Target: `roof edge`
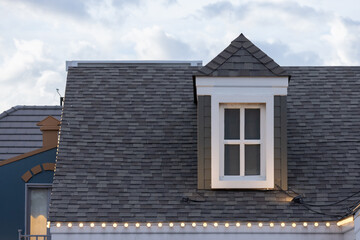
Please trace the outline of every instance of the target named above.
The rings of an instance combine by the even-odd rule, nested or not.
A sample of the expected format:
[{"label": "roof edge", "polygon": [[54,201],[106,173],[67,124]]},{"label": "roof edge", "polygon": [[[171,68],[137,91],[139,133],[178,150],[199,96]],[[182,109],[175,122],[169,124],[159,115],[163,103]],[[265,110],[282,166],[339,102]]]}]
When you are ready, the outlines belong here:
[{"label": "roof edge", "polygon": [[42,147],[42,148],[31,151],[17,156],[4,160],[0,161],[0,167],[1,167],[8,164],[21,160],[25,158],[30,157],[39,153],[41,153],[52,149],[58,147],[53,145],[52,146]]},{"label": "roof edge", "polygon": [[12,113],[18,110],[25,109],[30,109],[34,108],[39,109],[50,109],[57,108],[61,109],[61,106],[57,105],[17,105],[10,108],[11,109],[6,110],[1,113],[0,114],[0,119],[1,119],[5,117],[11,115],[11,113]]},{"label": "roof edge", "polygon": [[80,63],[81,64],[85,64],[89,67],[94,64],[98,65],[105,64],[103,65],[110,64],[190,64],[190,66],[202,66],[202,60],[113,60],[83,60],[72,60],[70,61],[66,61],[66,70],[67,72],[69,67],[78,67]]}]

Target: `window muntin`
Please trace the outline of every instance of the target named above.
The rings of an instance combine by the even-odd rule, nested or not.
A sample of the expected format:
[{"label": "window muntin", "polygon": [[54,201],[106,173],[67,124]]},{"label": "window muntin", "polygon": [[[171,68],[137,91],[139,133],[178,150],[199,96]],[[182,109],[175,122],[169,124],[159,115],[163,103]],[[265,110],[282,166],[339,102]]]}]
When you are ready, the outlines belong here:
[{"label": "window muntin", "polygon": [[265,104],[220,104],[220,167],[220,179],[225,180],[239,180],[244,179],[262,180],[265,175],[265,161],[264,157],[265,145],[265,121],[264,117],[265,113]]}]

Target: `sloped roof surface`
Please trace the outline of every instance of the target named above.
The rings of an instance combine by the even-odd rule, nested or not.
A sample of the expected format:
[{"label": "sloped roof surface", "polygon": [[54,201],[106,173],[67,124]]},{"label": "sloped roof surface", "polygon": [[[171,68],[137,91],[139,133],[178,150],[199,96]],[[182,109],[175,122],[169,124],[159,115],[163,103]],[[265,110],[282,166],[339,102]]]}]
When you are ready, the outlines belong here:
[{"label": "sloped roof surface", "polygon": [[257,47],[242,34],[240,34],[237,38],[233,40],[229,46],[223,50],[220,54],[199,70],[196,74],[198,76],[225,77],[253,76],[262,77],[287,76],[289,74],[273,60]]},{"label": "sloped roof surface", "polygon": [[42,147],[42,134],[39,126],[35,125],[40,121],[50,115],[60,120],[61,110],[61,106],[16,106],[0,114],[0,161],[11,158],[16,156]]},{"label": "sloped roof surface", "polygon": [[[120,65],[104,67],[78,67],[69,69],[59,152],[51,200],[50,217],[51,221],[211,221],[305,221],[337,220],[336,215],[344,214],[354,198],[332,206],[312,207],[329,215],[319,215],[301,206],[290,203],[291,197],[281,191],[241,190],[197,190],[197,131],[196,106],[193,102],[193,91],[192,74],[197,68],[186,65]],[[360,146],[359,141],[360,117],[360,67],[284,67],[292,76],[288,92],[288,183],[290,189],[306,196],[306,201],[317,204],[330,204],[358,191]],[[183,202],[184,196],[199,202]]]}]

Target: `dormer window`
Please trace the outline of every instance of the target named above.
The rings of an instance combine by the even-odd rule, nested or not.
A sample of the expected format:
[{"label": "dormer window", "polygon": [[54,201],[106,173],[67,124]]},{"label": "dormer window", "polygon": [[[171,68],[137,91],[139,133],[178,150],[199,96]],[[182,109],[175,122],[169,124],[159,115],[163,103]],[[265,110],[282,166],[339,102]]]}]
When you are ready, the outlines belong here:
[{"label": "dormer window", "polygon": [[211,146],[211,188],[273,188],[274,184],[274,150],[273,143],[274,129],[273,124],[274,104],[272,95],[265,96],[253,95],[213,95],[211,98]]},{"label": "dormer window", "polygon": [[289,76],[284,69],[248,40],[245,36],[241,34],[215,58],[197,72],[194,77],[198,104],[198,189],[274,189],[275,184],[287,189],[286,104],[286,99]]},{"label": "dormer window", "polygon": [[224,180],[229,179],[235,179],[244,180],[247,178],[260,178],[265,176],[265,158],[264,154],[265,146],[264,138],[265,134],[265,123],[264,125],[265,107],[261,104],[220,104],[220,137],[223,141],[220,151],[221,156],[220,171],[222,173],[220,178]]}]

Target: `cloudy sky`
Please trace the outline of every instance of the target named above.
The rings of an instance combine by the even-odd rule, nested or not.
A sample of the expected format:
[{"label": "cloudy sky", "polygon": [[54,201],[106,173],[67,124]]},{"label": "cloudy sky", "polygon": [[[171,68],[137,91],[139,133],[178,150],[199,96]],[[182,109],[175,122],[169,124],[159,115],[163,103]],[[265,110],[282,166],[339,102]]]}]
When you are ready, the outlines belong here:
[{"label": "cloudy sky", "polygon": [[235,38],[242,33],[281,65],[360,65],[360,0],[354,0],[233,0],[118,0],[0,0],[0,113],[16,105],[49,105],[58,104],[59,98],[56,89],[64,96],[66,79],[65,60],[203,60],[204,65],[219,53]]}]

